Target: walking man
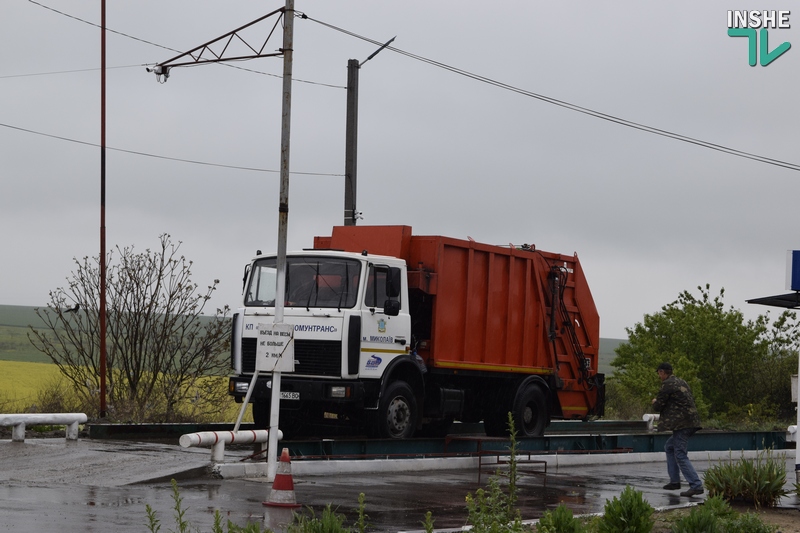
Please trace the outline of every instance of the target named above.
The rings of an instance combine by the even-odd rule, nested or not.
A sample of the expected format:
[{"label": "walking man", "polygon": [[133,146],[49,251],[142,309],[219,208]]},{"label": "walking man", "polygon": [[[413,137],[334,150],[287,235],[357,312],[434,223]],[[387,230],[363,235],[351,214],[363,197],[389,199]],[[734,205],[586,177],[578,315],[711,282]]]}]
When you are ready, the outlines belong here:
[{"label": "walking man", "polygon": [[687,455],[688,440],[700,427],[700,419],[690,387],[685,381],[673,375],[673,370],[671,364],[665,362],[658,365],[657,372],[662,381],[661,388],[656,398],[652,401],[654,410],[660,413],[658,431],[672,431],[672,435],[665,443],[667,466],[670,482],[662,488],[666,490],[676,490],[681,488],[680,475],[681,472],[689,485],[689,489],[679,494],[689,497],[704,494],[703,485]]}]

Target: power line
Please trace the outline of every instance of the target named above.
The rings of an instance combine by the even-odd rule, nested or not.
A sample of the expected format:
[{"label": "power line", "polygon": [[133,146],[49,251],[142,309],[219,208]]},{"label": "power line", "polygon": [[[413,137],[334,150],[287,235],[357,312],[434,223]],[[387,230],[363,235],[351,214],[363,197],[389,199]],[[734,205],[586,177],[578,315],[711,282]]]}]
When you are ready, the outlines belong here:
[{"label": "power line", "polygon": [[[118,31],[105,27],[105,31],[116,34],[129,39],[177,53],[182,53],[182,51],[140,38]],[[28,0],[28,2],[55,13],[97,28],[101,28],[100,25],[61,11],[41,3],[34,0]],[[221,63],[221,65],[243,71],[266,76],[282,79],[281,75],[250,69],[227,63]],[[16,75],[0,77],[0,79],[5,78],[33,76],[51,74],[60,74],[70,72],[77,72],[95,70],[101,70],[98,68],[90,69],[30,74],[26,75]],[[332,88],[347,89],[343,86],[293,78],[293,82],[315,85]],[[107,67],[110,68],[129,68],[127,67]],[[147,66],[145,65],[136,65],[139,66]]]},{"label": "power line", "polygon": [[[465,77],[567,109],[624,126],[725,153],[784,168],[791,170],[800,171],[800,165],[739,150],[722,145],[646,125],[584,107],[523,89],[477,74],[393,47],[388,45],[387,49],[397,53]],[[383,45],[380,41],[374,40],[307,16],[305,18],[321,25],[375,45]]]},{"label": "power line", "polygon": [[[268,173],[279,173],[279,170],[223,164],[180,158],[161,155],[127,149],[108,147],[107,145],[106,149],[118,152],[159,159],[215,167],[238,170]],[[0,127],[3,127],[32,134],[93,147],[100,147],[99,144],[89,142],[37,131],[3,123],[0,123]],[[305,172],[298,172],[294,171],[290,173],[295,175],[314,176],[344,177],[344,174]]]},{"label": "power line", "polygon": [[[31,77],[50,75],[63,74],[77,73],[98,71],[101,68],[96,68],[78,69],[61,71],[43,72],[0,76],[0,79]],[[106,67],[107,70],[129,68],[139,68],[145,65],[126,65],[128,66]]]}]

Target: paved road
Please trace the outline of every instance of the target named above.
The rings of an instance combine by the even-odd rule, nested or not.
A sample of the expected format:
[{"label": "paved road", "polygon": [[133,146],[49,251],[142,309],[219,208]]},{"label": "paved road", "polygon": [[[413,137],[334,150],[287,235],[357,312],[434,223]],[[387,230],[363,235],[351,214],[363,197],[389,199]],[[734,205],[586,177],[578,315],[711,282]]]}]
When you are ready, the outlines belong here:
[{"label": "paved road", "polygon": [[[215,479],[208,475],[209,449],[184,449],[173,445],[87,440],[67,442],[63,439],[28,439],[23,444],[0,440],[0,531],[36,531],[147,532],[146,503],[155,510],[165,532],[175,528],[170,478],[177,478],[187,516],[196,530],[210,532],[215,509],[240,526],[251,520],[278,531],[291,517],[291,511],[264,507],[261,503],[267,499],[272,485],[261,480]],[[348,523],[354,521],[359,492],[366,493],[366,510],[376,531],[419,530],[426,511],[432,510],[437,528],[455,528],[465,525],[465,496],[480,487],[475,469],[429,470],[415,466],[415,471],[387,473],[293,475],[296,499],[301,505],[314,507],[318,515],[328,502],[348,517]],[[655,508],[683,505],[691,500],[660,489],[666,481],[664,463],[656,454],[651,462],[627,464],[601,464],[549,467],[546,475],[530,474],[521,476],[519,505],[525,518],[534,518],[563,501],[577,514],[602,512],[606,500],[618,495],[626,485],[633,485]],[[794,454],[786,460],[791,485],[794,481]],[[250,453],[242,449],[226,452],[226,461]],[[707,470],[709,461],[695,461],[699,472]],[[799,505],[794,496],[783,503]]]}]

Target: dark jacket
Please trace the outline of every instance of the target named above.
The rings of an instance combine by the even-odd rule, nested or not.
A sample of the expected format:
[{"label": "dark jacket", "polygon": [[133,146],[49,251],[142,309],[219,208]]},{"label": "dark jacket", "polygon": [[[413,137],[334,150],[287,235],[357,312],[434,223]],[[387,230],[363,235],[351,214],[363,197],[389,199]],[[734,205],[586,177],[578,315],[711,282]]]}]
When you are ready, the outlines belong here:
[{"label": "dark jacket", "polygon": [[672,375],[663,381],[659,392],[653,405],[654,409],[660,413],[658,431],[671,431],[688,428],[700,428],[700,419],[690,387],[684,380]]}]

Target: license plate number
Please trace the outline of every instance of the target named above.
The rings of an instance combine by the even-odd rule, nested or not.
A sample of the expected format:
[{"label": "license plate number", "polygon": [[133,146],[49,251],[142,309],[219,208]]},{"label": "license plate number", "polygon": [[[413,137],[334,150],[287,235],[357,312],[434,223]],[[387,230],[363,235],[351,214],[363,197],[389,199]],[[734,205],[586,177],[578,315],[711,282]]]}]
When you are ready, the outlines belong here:
[{"label": "license plate number", "polygon": [[280,396],[281,400],[300,400],[300,396],[299,392],[281,392]]}]

